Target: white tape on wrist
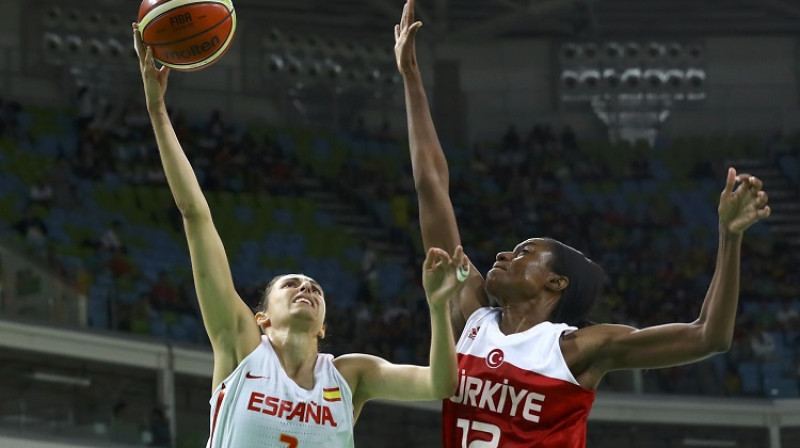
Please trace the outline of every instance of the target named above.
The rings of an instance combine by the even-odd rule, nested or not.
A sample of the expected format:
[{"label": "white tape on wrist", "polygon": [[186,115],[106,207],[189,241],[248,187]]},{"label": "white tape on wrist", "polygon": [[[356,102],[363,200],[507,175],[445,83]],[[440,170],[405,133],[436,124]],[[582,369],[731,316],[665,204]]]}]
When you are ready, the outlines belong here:
[{"label": "white tape on wrist", "polygon": [[456,275],[458,281],[463,282],[467,279],[469,272],[469,267],[460,266],[457,268]]}]

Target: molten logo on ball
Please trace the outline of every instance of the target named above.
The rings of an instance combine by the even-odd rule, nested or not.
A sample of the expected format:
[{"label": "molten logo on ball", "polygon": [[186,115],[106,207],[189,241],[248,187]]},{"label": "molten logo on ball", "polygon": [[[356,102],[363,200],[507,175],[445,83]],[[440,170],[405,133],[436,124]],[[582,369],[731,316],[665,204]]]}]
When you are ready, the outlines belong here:
[{"label": "molten logo on ball", "polygon": [[220,37],[215,35],[211,40],[194,45],[179,52],[177,51],[169,51],[164,53],[164,59],[172,61],[182,61],[196,59],[196,57],[215,49],[219,45]]}]

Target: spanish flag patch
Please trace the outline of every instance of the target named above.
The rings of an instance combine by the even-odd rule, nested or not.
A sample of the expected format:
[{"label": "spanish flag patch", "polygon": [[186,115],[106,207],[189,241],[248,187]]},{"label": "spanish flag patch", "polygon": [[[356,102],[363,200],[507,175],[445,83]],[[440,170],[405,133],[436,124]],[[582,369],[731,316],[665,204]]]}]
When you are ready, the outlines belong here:
[{"label": "spanish flag patch", "polygon": [[323,400],[331,402],[341,401],[341,393],[339,387],[332,388],[323,388]]}]

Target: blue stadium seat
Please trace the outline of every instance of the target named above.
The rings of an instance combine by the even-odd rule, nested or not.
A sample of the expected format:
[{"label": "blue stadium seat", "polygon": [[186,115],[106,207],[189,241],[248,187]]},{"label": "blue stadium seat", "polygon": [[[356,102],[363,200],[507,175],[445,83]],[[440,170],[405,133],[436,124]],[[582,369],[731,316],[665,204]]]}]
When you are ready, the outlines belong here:
[{"label": "blue stadium seat", "polygon": [[760,379],[758,364],[753,362],[741,362],[737,368],[741,383],[742,393],[749,395],[753,395],[760,394],[761,392],[762,383]]}]

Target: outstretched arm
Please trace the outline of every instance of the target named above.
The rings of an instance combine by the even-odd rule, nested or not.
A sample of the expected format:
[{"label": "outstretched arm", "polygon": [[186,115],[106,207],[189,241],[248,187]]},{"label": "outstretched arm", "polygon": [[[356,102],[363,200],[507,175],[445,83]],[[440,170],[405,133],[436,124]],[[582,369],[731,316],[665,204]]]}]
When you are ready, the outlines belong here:
[{"label": "outstretched arm", "polygon": [[429,249],[423,267],[423,283],[431,314],[431,342],[428,367],[405,365],[396,365],[375,356],[359,354],[347,355],[337,359],[343,372],[355,372],[356,385],[353,389],[355,405],[357,410],[368,400],[377,398],[410,401],[442,399],[451,396],[457,387],[458,375],[458,363],[449,316],[449,303],[463,288],[465,279],[469,271],[469,261],[459,245],[455,250],[452,258],[444,250],[437,248]]},{"label": "outstretched arm", "polygon": [[697,320],[688,324],[666,324],[638,330],[623,326],[600,325],[586,329],[587,341],[598,340],[596,363],[602,372],[619,369],[665,367],[690,363],[729,349],[732,340],[739,294],[740,252],[743,233],[749,226],[770,215],[767,195],[762,189],[762,181],[748,174],[736,175],[736,170],[729,168],[726,185],[721,195],[719,206],[719,246],[714,274]]},{"label": "outstretched arm", "polygon": [[209,207],[193,170],[177,138],[167,113],[164,97],[167,85],[169,71],[168,67],[155,68],[152,47],[145,48],[138,28],[135,23],[133,29],[134,44],[138,55],[145,93],[148,113],[152,123],[162,163],[171,192],[182,215],[191,256],[193,275],[204,323],[214,351],[215,367],[212,387],[216,387],[260,341],[260,333],[252,313],[240,298],[235,290],[224,247],[213,222]]},{"label": "outstretched arm", "polygon": [[[439,247],[451,254],[461,242],[453,207],[449,195],[449,173],[447,163],[436,133],[417,62],[415,46],[415,36],[422,23],[414,20],[414,0],[408,0],[404,7],[400,23],[395,26],[395,51],[398,68],[404,82],[410,150],[413,174],[419,205],[419,217],[423,243],[426,251],[432,247]],[[483,279],[476,269],[472,269],[466,286],[459,297],[452,303],[452,320],[454,328],[459,334],[470,314],[482,306],[487,306],[489,302],[483,287]]]}]

